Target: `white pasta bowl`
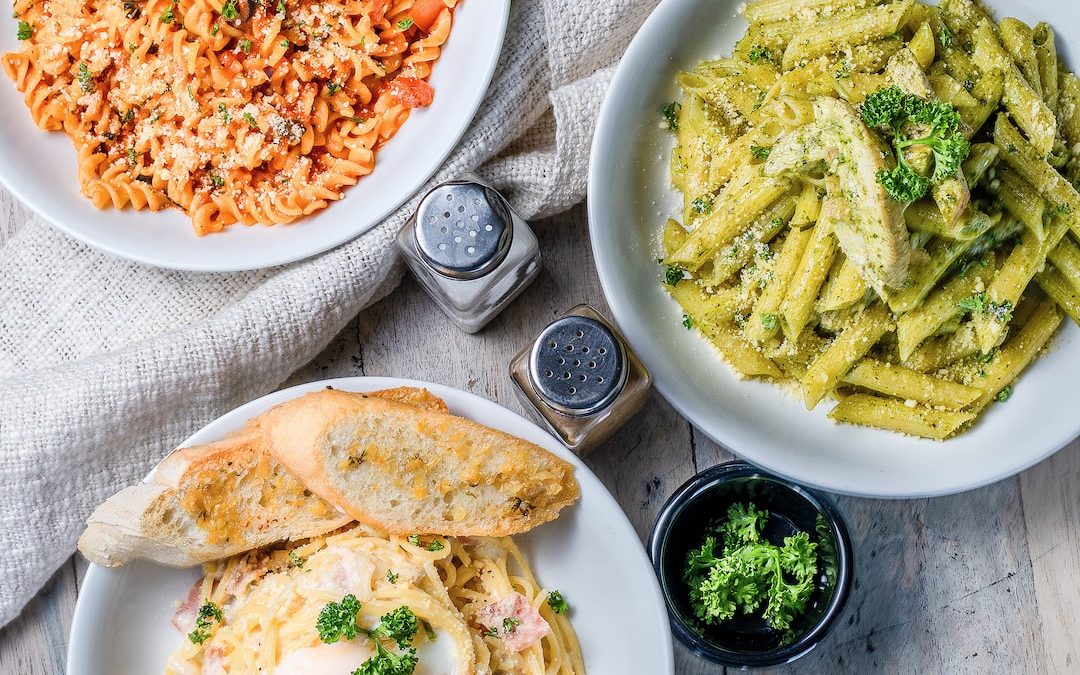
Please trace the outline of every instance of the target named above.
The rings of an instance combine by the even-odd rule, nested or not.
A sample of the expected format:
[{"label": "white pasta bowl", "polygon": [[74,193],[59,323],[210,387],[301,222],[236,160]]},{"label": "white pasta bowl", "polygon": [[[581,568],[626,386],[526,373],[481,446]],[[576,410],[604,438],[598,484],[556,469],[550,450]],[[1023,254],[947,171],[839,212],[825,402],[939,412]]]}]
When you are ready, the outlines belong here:
[{"label": "white pasta bowl", "polygon": [[[616,321],[652,373],[659,391],[701,430],[742,457],[793,480],[836,492],[887,498],[930,496],[964,491],[1009,477],[1051,455],[1080,433],[1074,384],[1080,380],[1080,330],[1069,320],[1053,341],[1047,353],[1022,374],[1009,401],[992,405],[972,430],[942,443],[879,430],[836,424],[828,419],[829,401],[808,412],[799,398],[767,382],[739,380],[704,338],[681,325],[682,310],[662,288],[658,266],[660,228],[667,217],[676,215],[680,201],[667,176],[672,135],[660,128],[660,108],[679,97],[674,75],[704,59],[727,55],[747,26],[737,12],[739,0],[664,0],[641,28],[618,67],[601,112],[593,146],[589,185],[590,234],[600,280]],[[1057,29],[1057,46],[1066,62],[1080,39],[1074,28],[1080,12],[1075,5],[1049,0],[999,1],[988,3],[998,17],[1013,15],[1032,24],[1045,20]]]},{"label": "white pasta bowl", "polygon": [[[377,224],[415,193],[436,171],[460,139],[475,114],[488,87],[501,50],[510,7],[510,0],[467,0],[456,7],[453,29],[430,79],[436,95],[430,107],[415,110],[397,134],[377,153],[375,171],[345,191],[345,198],[326,209],[288,226],[232,226],[222,233],[199,237],[193,232],[188,215],[173,209],[156,212],[125,210],[98,210],[79,193],[75,152],[67,136],[60,132],[46,133],[35,126],[19,92],[8,78],[0,73],[0,183],[48,223],[95,248],[148,265],[183,270],[217,272],[258,269],[297,261],[330,249],[355,238]],[[8,12],[0,20],[0,53],[17,50],[16,21]]]}]

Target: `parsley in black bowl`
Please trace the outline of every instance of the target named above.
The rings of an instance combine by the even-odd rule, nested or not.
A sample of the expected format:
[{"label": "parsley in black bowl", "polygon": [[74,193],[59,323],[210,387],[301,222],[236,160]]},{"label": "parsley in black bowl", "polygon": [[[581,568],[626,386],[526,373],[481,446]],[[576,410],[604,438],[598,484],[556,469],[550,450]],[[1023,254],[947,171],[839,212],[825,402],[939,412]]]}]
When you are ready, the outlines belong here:
[{"label": "parsley in black bowl", "polygon": [[789,662],[807,653],[823,639],[842,610],[851,586],[854,567],[849,537],[838,511],[824,496],[757,469],[748,463],[737,461],[716,466],[693,477],[673,494],[663,509],[650,537],[650,553],[666,599],[674,634],[695,653],[714,662],[735,667],[760,667]]}]

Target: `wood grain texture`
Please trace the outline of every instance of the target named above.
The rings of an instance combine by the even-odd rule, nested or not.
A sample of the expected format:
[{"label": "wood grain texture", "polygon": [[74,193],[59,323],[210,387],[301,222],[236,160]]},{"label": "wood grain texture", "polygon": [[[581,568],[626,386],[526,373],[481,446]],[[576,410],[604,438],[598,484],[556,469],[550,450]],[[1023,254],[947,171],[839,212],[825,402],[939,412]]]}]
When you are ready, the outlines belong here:
[{"label": "wood grain texture", "polygon": [[[932,500],[882,501],[841,497],[836,500],[853,534],[857,565],[856,586],[836,629],[816,650],[796,663],[762,673],[1074,673],[1080,671],[1080,486],[1080,444],[1074,444],[1017,478],[965,494]],[[590,257],[583,208],[538,225],[545,271],[525,294],[478,336],[459,333],[410,279],[389,298],[360,314],[317,359],[290,378],[288,384],[349,375],[389,375],[425,379],[463,388],[530,416],[517,397],[506,370],[509,359],[549,321],[576,303],[587,302],[606,311]],[[656,393],[641,415],[586,460],[615,496],[643,539],[668,495],[695,472],[732,457],[686,422]],[[77,557],[61,570],[18,620],[0,632],[0,673],[61,673],[71,613],[86,563]],[[688,675],[724,672],[676,645],[677,673]],[[0,192],[0,214],[12,213],[11,200]]]}]

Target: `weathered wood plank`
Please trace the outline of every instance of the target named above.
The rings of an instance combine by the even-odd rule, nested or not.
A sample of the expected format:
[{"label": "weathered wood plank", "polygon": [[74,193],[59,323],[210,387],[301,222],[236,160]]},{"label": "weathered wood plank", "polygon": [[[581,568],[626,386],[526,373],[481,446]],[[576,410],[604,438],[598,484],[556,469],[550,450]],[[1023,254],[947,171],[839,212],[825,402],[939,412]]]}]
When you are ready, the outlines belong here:
[{"label": "weathered wood plank", "polygon": [[1080,671],[1080,586],[1077,581],[1080,577],[1080,442],[1074,442],[1053,457],[1021,475],[1020,481],[1031,566],[1041,622],[1041,639],[1048,658],[1047,670],[1056,673],[1074,673]]}]

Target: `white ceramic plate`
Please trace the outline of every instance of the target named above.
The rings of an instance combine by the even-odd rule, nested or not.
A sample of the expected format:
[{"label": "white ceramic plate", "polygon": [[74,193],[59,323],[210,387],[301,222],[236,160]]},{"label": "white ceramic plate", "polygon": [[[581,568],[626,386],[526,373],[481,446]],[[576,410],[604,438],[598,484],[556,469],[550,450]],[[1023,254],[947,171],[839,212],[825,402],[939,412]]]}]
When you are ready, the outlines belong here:
[{"label": "white ceramic plate", "polygon": [[[470,123],[488,87],[501,50],[510,7],[510,0],[463,0],[455,10],[454,27],[430,79],[436,93],[431,107],[415,110],[397,134],[378,152],[374,172],[346,191],[346,197],[314,215],[287,226],[231,226],[225,232],[199,238],[193,233],[188,215],[174,209],[157,212],[124,210],[98,210],[78,192],[75,151],[64,133],[44,133],[34,125],[21,97],[8,77],[0,75],[0,183],[46,221],[97,249],[145,264],[174,269],[223,272],[262,268],[296,261],[327,250],[352,239],[376,225],[420,188],[445,160]],[[6,11],[0,19],[0,54],[17,49],[16,20]]]},{"label": "white ceramic plate", "polygon": [[[750,461],[795,480],[829,490],[858,495],[899,498],[955,493],[1006,478],[1044,459],[1080,433],[1080,417],[1076,413],[1075,383],[1080,379],[1080,333],[1070,320],[1053,344],[1052,351],[1021,376],[1008,403],[994,405],[972,431],[943,443],[915,439],[884,431],[832,424],[827,418],[828,403],[809,413],[800,401],[768,383],[739,381],[698,333],[681,327],[681,310],[660,286],[657,236],[664,220],[678,211],[678,199],[667,176],[672,136],[659,128],[661,106],[679,97],[673,76],[703,59],[727,55],[747,26],[736,10],[740,0],[664,0],[642,27],[620,63],[600,114],[593,147],[589,189],[590,232],[600,280],[617,322],[653,374],[659,391],[681,412],[708,435]],[[998,16],[1015,16],[1032,24],[1044,19],[1057,29],[1057,47],[1066,59],[1078,43],[1080,8],[1058,0],[989,1]]]},{"label": "white ceramic plate", "polygon": [[[184,445],[209,442],[241,427],[246,420],[281,402],[327,386],[354,391],[369,391],[404,386],[425,387],[446,401],[451,412],[529,440],[574,464],[582,493],[581,500],[555,520],[515,539],[526,553],[541,584],[562,590],[572,608],[572,622],[581,642],[589,675],[624,675],[631,673],[674,675],[671,636],[664,602],[644,548],[623,512],[595,475],[559,442],[532,423],[493,402],[450,387],[402,379],[373,377],[336,379],[302,385],[264,396],[219,418],[187,439]],[[185,639],[170,623],[175,607],[198,577],[198,569],[174,569],[141,562],[113,570],[90,565],[75,610],[68,653],[68,675],[145,675],[163,672],[168,655]]]}]

